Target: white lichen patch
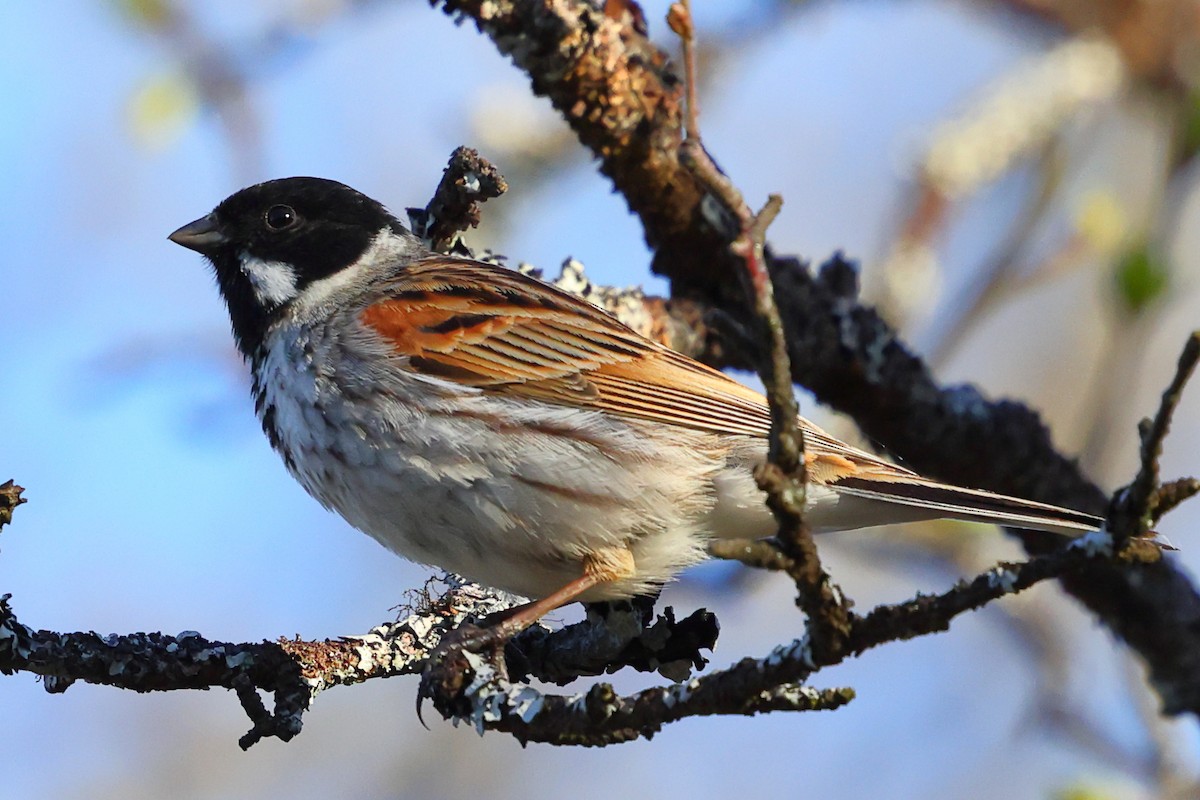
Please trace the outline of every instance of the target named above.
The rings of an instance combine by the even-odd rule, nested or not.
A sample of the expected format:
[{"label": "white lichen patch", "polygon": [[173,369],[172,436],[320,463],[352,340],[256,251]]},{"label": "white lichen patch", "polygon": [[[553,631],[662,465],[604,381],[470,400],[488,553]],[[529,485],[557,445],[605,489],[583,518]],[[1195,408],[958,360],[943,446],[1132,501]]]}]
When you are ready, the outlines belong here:
[{"label": "white lichen patch", "polygon": [[619,288],[595,284],[587,277],[584,265],[576,259],[568,258],[562,263],[559,276],[553,279],[544,278],[541,270],[527,263],[520,263],[517,268],[518,272],[545,280],[558,288],[582,298],[612,315],[626,325],[644,335],[652,337],[655,320],[647,308],[643,289],[635,286]]},{"label": "white lichen patch", "polygon": [[1113,555],[1113,540],[1111,535],[1107,530],[1105,526],[1098,530],[1090,532],[1073,540],[1068,546],[1074,549],[1080,549],[1090,557],[1103,556],[1107,557]]},{"label": "white lichen patch", "polygon": [[545,699],[542,693],[530,687],[523,687],[510,700],[513,713],[520,719],[527,724],[533,721],[544,707]]},{"label": "white lichen patch", "polygon": [[773,649],[760,663],[764,666],[774,667],[790,661],[798,662],[808,669],[815,669],[815,664],[812,657],[811,645],[807,636],[785,645],[780,645]]},{"label": "white lichen patch", "polygon": [[236,669],[241,667],[252,660],[251,654],[245,650],[239,653],[226,655],[225,660],[226,666],[231,669]]},{"label": "white lichen patch", "polygon": [[987,578],[989,586],[993,588],[998,588],[1007,593],[1012,593],[1015,588],[1017,577],[1016,573],[1009,569],[1001,567],[995,567],[988,571]]},{"label": "white lichen patch", "polygon": [[[31,641],[26,630],[22,636],[22,631],[16,630],[7,624],[0,627],[0,651],[5,650],[11,651],[15,657],[22,659],[28,659],[32,652],[31,648],[21,643]],[[18,624],[13,620],[13,624]]]},{"label": "white lichen patch", "polygon": [[671,687],[667,687],[664,691],[663,702],[669,708],[681,703],[685,703],[690,699],[692,695],[701,685],[699,678],[694,678],[685,683],[681,683]]},{"label": "white lichen patch", "polygon": [[364,672],[370,672],[376,667],[375,651],[383,642],[376,637],[372,637],[368,643],[365,636],[361,644],[353,649],[358,657],[357,668]]},{"label": "white lichen patch", "polygon": [[820,693],[814,688],[799,684],[785,684],[763,690],[758,696],[760,700],[767,702],[782,699],[794,706],[815,706],[820,700]]}]

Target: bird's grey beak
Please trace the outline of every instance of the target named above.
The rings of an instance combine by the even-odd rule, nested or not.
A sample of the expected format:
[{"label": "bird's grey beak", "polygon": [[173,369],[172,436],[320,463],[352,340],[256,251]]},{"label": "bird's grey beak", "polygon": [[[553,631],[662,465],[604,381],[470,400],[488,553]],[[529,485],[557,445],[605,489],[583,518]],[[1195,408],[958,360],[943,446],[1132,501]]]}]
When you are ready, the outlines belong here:
[{"label": "bird's grey beak", "polygon": [[181,227],[168,236],[170,241],[205,255],[210,254],[229,240],[221,230],[215,215],[211,213]]}]

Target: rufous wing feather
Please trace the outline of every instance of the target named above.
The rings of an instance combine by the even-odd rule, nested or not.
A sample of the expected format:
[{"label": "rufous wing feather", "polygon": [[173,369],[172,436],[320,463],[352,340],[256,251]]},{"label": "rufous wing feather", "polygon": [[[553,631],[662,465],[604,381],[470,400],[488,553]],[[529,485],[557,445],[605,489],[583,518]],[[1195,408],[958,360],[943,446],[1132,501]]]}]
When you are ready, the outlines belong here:
[{"label": "rufous wing feather", "polygon": [[[590,303],[542,282],[498,266],[433,256],[410,266],[395,278],[386,298],[362,311],[361,320],[387,341],[412,371],[492,392],[721,434],[767,438],[771,424],[766,398],[728,376],[643,337]],[[983,491],[939,483],[846,444],[802,418],[811,482],[831,488],[845,501],[870,501],[884,512],[894,507],[896,520],[958,518],[1074,535],[1099,528],[1103,520],[1080,512]]]}]

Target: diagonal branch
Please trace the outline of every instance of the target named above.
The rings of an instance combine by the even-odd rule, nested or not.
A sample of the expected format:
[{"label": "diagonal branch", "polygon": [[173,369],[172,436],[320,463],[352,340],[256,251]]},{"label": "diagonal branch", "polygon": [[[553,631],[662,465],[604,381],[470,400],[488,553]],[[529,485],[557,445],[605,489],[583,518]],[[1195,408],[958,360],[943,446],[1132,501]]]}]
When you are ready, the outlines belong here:
[{"label": "diagonal branch", "polygon": [[[729,213],[698,184],[683,162],[682,85],[669,68],[668,60],[626,15],[608,16],[586,0],[444,0],[442,7],[453,16],[468,18],[529,76],[534,92],[550,99],[642,221],[657,272],[671,278],[673,295],[694,320],[717,308],[744,326],[749,320],[740,299],[736,263],[726,249],[722,223]],[[874,311],[858,303],[855,267],[838,255],[814,275],[800,259],[776,257],[770,263],[780,312],[787,331],[793,379],[813,391],[820,400],[853,416],[865,433],[922,472],[961,483],[1098,513],[1106,509],[1107,495],[1081,474],[1076,463],[1057,452],[1039,416],[1016,402],[987,400],[971,387],[937,385],[927,367]],[[1167,713],[1200,712],[1200,594],[1187,576],[1169,560],[1129,568],[1100,563],[1064,577],[1063,584],[1145,659]],[[753,361],[718,330],[706,329],[695,339],[703,345],[691,352],[719,366],[751,366]],[[1033,553],[1047,550],[1050,540],[1030,535],[1025,541]]]},{"label": "diagonal branch", "polygon": [[819,663],[810,636],[779,646],[762,658],[745,658],[727,668],[671,686],[651,688],[621,697],[609,683],[596,684],[585,692],[569,695],[545,694],[527,685],[514,685],[498,666],[473,653],[459,666],[464,686],[447,715],[483,730],[508,731],[522,742],[595,746],[653,737],[664,725],[690,716],[749,715],[771,711],[803,711],[836,709],[855,697],[852,689],[819,690],[803,685],[815,672],[883,644],[947,630],[955,617],[1046,580],[1109,558],[1140,563],[1157,560],[1161,553],[1154,547],[1140,547],[1135,539],[1114,556],[1104,535],[1026,562],[1000,565],[941,594],[919,597],[901,604],[879,606],[864,617],[856,618],[842,649]]},{"label": "diagonal branch", "polygon": [[776,539],[785,569],[794,580],[798,593],[797,603],[804,611],[816,663],[836,663],[851,628],[850,604],[823,567],[812,532],[804,519],[807,494],[807,469],[803,432],[798,422],[799,410],[791,380],[791,369],[784,327],[778,310],[766,255],[766,232],[782,206],[782,197],[772,194],[761,211],[754,214],[731,179],[720,170],[702,145],[699,128],[695,60],[695,33],[688,0],[673,4],[668,20],[681,39],[687,78],[686,137],[681,147],[681,158],[709,195],[718,199],[736,221],[736,233],[727,249],[739,262],[761,336],[759,349],[767,355],[756,360],[758,372],[766,388],[771,417],[768,462],[757,467],[755,477],[779,526]]}]

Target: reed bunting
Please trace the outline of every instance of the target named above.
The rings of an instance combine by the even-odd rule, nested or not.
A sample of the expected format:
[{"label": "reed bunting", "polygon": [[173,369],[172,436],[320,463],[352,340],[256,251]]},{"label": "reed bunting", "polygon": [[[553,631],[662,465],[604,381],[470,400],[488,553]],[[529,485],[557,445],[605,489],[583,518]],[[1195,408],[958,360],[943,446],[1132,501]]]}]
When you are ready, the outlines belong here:
[{"label": "reed bunting", "polygon": [[[651,592],[705,556],[705,542],[718,537],[769,537],[776,527],[751,474],[768,450],[769,410],[764,396],[727,376],[641,336],[605,312],[551,285],[499,266],[432,253],[381,204],[338,182],[314,178],[286,178],[246,188],[169,237],[209,259],[230,315],[234,340],[251,368],[256,409],[264,430],[291,473],[313,497],[397,554],[535,599],[525,622],[565,602],[616,599]],[[809,479],[807,521],[819,532],[946,517],[1075,534],[1099,528],[1101,519],[1062,508],[933,481],[842,442],[803,419]]]}]

